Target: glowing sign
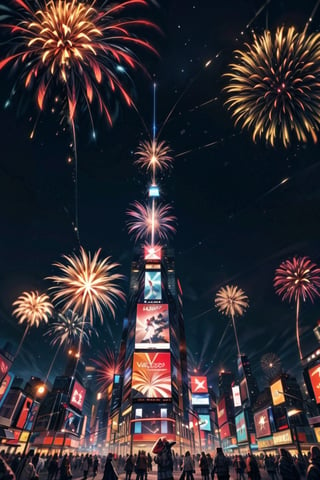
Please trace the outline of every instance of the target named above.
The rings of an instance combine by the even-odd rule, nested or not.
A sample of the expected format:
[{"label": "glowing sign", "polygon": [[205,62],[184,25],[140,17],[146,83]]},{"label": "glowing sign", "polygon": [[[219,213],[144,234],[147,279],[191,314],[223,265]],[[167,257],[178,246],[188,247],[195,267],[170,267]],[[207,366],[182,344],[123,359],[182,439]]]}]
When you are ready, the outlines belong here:
[{"label": "glowing sign", "polygon": [[74,384],[70,400],[70,405],[73,406],[78,409],[81,410],[84,402],[86,392],[85,388],[80,385],[81,384],[76,381],[75,380]]},{"label": "glowing sign", "polygon": [[161,300],[162,298],[161,285],[161,272],[159,271],[146,271],[145,274],[144,300]]},{"label": "glowing sign", "polygon": [[233,386],[232,388],[233,402],[235,407],[239,407],[243,404],[241,402],[240,387],[237,385]]},{"label": "glowing sign", "polygon": [[316,365],[308,370],[308,372],[315,398],[317,404],[320,404],[320,365]]},{"label": "glowing sign", "polygon": [[220,428],[227,420],[228,420],[227,415],[225,398],[224,397],[219,401],[218,406],[217,412],[218,414],[218,424]]},{"label": "glowing sign", "polygon": [[14,377],[14,375],[13,374],[9,372],[5,377],[2,382],[0,386],[0,407],[1,407],[11,387]]},{"label": "glowing sign", "polygon": [[5,377],[8,372],[10,367],[13,364],[10,361],[0,354],[0,381]]},{"label": "glowing sign", "polygon": [[271,430],[268,412],[268,409],[265,409],[260,412],[256,413],[254,416],[255,429],[256,433],[256,437],[259,438],[269,436],[271,435]]},{"label": "glowing sign", "polygon": [[200,430],[207,431],[211,431],[210,418],[210,416],[208,415],[203,414],[199,414],[199,418]]},{"label": "glowing sign", "polygon": [[151,185],[149,188],[149,197],[158,197],[160,196],[159,187],[155,185]]},{"label": "glowing sign", "polygon": [[65,418],[63,427],[65,431],[75,434],[79,434],[80,432],[81,422],[82,416],[73,412],[70,410],[66,410]]},{"label": "glowing sign", "polygon": [[132,388],[133,392],[132,393],[133,398],[147,399],[164,398],[171,398],[171,368],[170,353],[168,352],[155,353],[135,352],[133,359]]},{"label": "glowing sign", "polygon": [[208,393],[207,378],[208,377],[202,376],[191,376],[191,392],[194,393]]},{"label": "glowing sign", "polygon": [[40,405],[39,403],[34,401],[30,410],[29,411],[27,419],[24,428],[23,426],[24,430],[26,430],[31,431],[34,425],[37,415]]},{"label": "glowing sign", "polygon": [[231,436],[230,427],[229,423],[227,423],[221,427],[220,432],[220,438],[223,439]]},{"label": "glowing sign", "polygon": [[31,398],[26,397],[26,398],[21,409],[18,420],[17,419],[16,426],[18,428],[23,429],[25,424],[27,420],[27,418],[33,402]]},{"label": "glowing sign", "polygon": [[150,245],[146,245],[144,248],[144,259],[147,260],[161,260],[161,246],[157,245],[153,246]]},{"label": "glowing sign", "polygon": [[192,405],[209,405],[209,395],[205,394],[193,394],[192,393],[191,398]]},{"label": "glowing sign", "polygon": [[135,349],[168,349],[170,336],[169,329],[169,319],[168,304],[153,304],[138,304],[137,307],[136,326],[135,343]]},{"label": "glowing sign", "polygon": [[245,442],[249,439],[248,438],[246,423],[244,413],[245,412],[241,412],[240,414],[235,417],[236,431],[238,442]]},{"label": "glowing sign", "polygon": [[272,398],[273,400],[273,405],[279,405],[285,402],[285,397],[283,393],[283,387],[281,379],[275,382],[270,386]]}]

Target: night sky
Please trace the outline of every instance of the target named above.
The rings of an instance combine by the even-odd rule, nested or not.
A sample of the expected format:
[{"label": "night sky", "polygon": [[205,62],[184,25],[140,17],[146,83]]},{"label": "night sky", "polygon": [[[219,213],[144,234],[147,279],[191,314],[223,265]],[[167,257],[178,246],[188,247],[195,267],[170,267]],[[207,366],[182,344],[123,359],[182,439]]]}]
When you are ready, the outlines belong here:
[{"label": "night sky", "polygon": [[[78,118],[79,212],[81,245],[92,252],[101,247],[104,255],[121,264],[120,270],[128,279],[134,245],[127,235],[126,212],[130,202],[145,198],[146,176],[133,165],[134,153],[139,141],[147,137],[140,116],[150,130],[152,125],[152,82],[157,82],[157,123],[160,128],[174,104],[181,99],[163,129],[161,138],[169,143],[176,157],[173,169],[162,180],[163,197],[171,203],[178,220],[177,233],[172,241],[176,254],[176,270],[184,292],[184,313],[191,368],[207,373],[214,384],[221,368],[235,369],[236,349],[232,328],[221,338],[229,320],[214,309],[214,298],[218,289],[227,283],[235,284],[244,289],[249,298],[250,306],[244,317],[237,319],[240,348],[249,356],[261,387],[265,384],[259,361],[264,353],[273,352],[279,355],[284,369],[299,375],[295,330],[295,304],[282,303],[273,288],[274,271],[282,261],[297,255],[310,256],[313,261],[320,263],[319,240],[320,167],[319,148],[310,141],[305,146],[294,143],[289,149],[268,147],[261,141],[254,144],[249,134],[235,126],[224,104],[226,97],[222,90],[228,80],[223,76],[233,59],[233,50],[252,40],[251,28],[261,34],[267,25],[273,32],[280,25],[293,26],[302,31],[316,1],[273,1],[254,19],[264,1],[160,0],[139,13],[161,26],[162,34],[144,32],[159,51],[159,58],[141,50],[139,55],[151,78],[140,72],[132,72],[133,92],[139,115],[120,101],[112,128],[94,111],[97,139],[93,142],[86,114]],[[25,290],[45,290],[50,284],[43,278],[53,273],[52,264],[76,249],[77,243],[73,230],[74,204],[73,165],[68,164],[70,135],[60,127],[58,114],[50,114],[50,105],[40,117],[34,140],[28,138],[37,114],[32,91],[26,91],[21,85],[8,108],[3,108],[19,73],[4,69],[0,74],[1,133],[0,190],[1,259],[0,282],[0,320],[1,344],[10,339],[16,346],[24,330],[11,315],[13,301]],[[32,328],[12,371],[27,378],[31,375],[45,376],[50,361],[48,341],[41,338],[46,328]],[[87,358],[91,358],[109,346],[118,347],[124,310],[122,305],[115,320],[106,317],[105,327],[99,327],[100,339],[95,339]],[[320,299],[301,306],[302,351],[307,354],[317,345],[312,329],[320,316]],[[308,31],[318,31],[320,24],[320,7]],[[62,353],[53,374],[61,374],[65,357]],[[211,59],[211,65],[205,69],[205,63]]]}]

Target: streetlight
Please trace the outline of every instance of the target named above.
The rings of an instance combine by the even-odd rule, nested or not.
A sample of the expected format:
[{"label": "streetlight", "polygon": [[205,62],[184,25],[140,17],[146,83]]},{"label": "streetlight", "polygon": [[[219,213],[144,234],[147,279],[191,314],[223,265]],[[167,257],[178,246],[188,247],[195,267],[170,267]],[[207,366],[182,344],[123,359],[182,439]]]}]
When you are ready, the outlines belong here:
[{"label": "streetlight", "polygon": [[[299,438],[295,421],[292,422],[292,424],[290,420],[290,426],[293,427],[293,431],[295,439],[297,446],[298,454],[299,458],[303,458],[303,456],[302,452]],[[293,409],[287,411],[287,414],[289,418],[293,417],[298,414],[302,413],[302,410],[297,409],[293,408]]]}]

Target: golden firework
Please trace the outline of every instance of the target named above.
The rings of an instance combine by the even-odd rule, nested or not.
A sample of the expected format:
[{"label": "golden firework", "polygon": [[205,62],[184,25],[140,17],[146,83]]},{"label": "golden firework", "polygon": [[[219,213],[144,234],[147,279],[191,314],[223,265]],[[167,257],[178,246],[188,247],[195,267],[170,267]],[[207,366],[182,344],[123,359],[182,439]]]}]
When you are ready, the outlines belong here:
[{"label": "golden firework", "polygon": [[263,35],[254,35],[254,40],[252,44],[246,44],[246,49],[235,51],[236,62],[230,65],[231,72],[226,74],[230,81],[224,90],[228,93],[229,97],[226,102],[237,124],[252,131],[253,142],[262,137],[272,146],[280,144],[287,148],[292,140],[292,135],[300,142],[307,142],[309,137],[316,143],[320,120],[320,34],[296,33],[294,26],[287,29],[282,27],[277,29],[274,37],[269,31],[265,31]]},{"label": "golden firework", "polygon": [[140,143],[136,153],[137,157],[136,164],[143,167],[148,171],[151,170],[152,174],[153,183],[155,183],[155,175],[157,170],[161,171],[164,170],[170,166],[173,160],[170,154],[171,150],[169,146],[163,141],[159,141],[155,140],[144,141]]},{"label": "golden firework", "polygon": [[111,262],[111,257],[99,259],[101,248],[92,256],[81,247],[79,255],[74,254],[69,256],[65,255],[62,257],[66,260],[66,264],[60,263],[53,264],[60,269],[60,275],[47,277],[56,284],[50,288],[54,292],[53,297],[53,301],[62,306],[64,312],[70,309],[85,319],[88,315],[92,326],[95,314],[97,314],[103,323],[103,307],[106,307],[114,317],[115,315],[116,300],[125,298],[123,291],[119,287],[117,281],[122,279],[123,275],[114,272],[114,270],[119,265]]},{"label": "golden firework", "polygon": [[26,322],[28,327],[34,326],[38,327],[41,322],[48,323],[48,317],[52,316],[53,308],[48,295],[44,294],[40,294],[36,291],[31,291],[29,292],[23,292],[13,304],[16,308],[13,310],[13,314],[18,318],[18,323],[21,324]]},{"label": "golden firework", "polygon": [[242,289],[236,286],[231,286],[227,285],[226,287],[221,287],[216,296],[215,305],[219,311],[228,316],[233,317],[237,315],[242,316],[248,306],[248,298],[245,293]]}]

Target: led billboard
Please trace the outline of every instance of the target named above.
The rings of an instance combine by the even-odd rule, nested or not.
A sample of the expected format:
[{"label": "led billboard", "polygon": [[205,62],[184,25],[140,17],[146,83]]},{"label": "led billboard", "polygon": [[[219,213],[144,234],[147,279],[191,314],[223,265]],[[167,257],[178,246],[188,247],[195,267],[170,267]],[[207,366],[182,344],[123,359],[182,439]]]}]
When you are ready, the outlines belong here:
[{"label": "led billboard", "polygon": [[308,370],[308,373],[312,387],[316,403],[320,405],[320,365],[316,365]]},{"label": "led billboard", "polygon": [[145,277],[144,300],[147,301],[152,301],[159,300],[159,302],[162,298],[161,285],[161,272],[159,271],[146,271],[145,273]]},{"label": "led billboard", "polygon": [[191,376],[191,392],[200,394],[201,393],[208,393],[207,378],[208,377],[202,376]]},{"label": "led billboard", "polygon": [[281,379],[279,379],[270,386],[273,403],[275,406],[279,405],[285,402],[285,397],[283,393],[283,385]]},{"label": "led billboard", "polygon": [[231,436],[230,427],[229,423],[227,423],[221,427],[220,432],[220,436],[221,440],[223,439]]},{"label": "led billboard", "polygon": [[0,382],[4,379],[8,372],[10,367],[11,367],[12,363],[2,355],[0,353]]},{"label": "led billboard", "polygon": [[137,307],[136,323],[135,344],[135,349],[168,349],[170,336],[169,331],[169,319],[168,304],[155,304],[150,303],[146,304],[138,304]]},{"label": "led billboard", "polygon": [[132,389],[132,397],[136,399],[166,399],[171,398],[171,371],[170,352],[163,352],[159,353],[135,352],[133,358]]},{"label": "led billboard", "polygon": [[150,245],[146,245],[144,248],[144,259],[147,260],[161,260],[161,246],[157,245],[153,246]]},{"label": "led billboard", "polygon": [[242,404],[241,400],[240,389],[239,385],[236,385],[232,387],[232,391],[234,407],[240,407]]},{"label": "led billboard", "polygon": [[208,406],[209,404],[209,395],[205,394],[192,394],[191,397],[191,401],[192,405],[204,405]]},{"label": "led billboard", "polygon": [[245,378],[241,380],[240,385],[240,394],[242,403],[243,403],[247,400],[249,396],[248,393],[248,389],[247,382],[246,378]]},{"label": "led billboard", "polygon": [[217,408],[218,418],[218,424],[220,428],[227,420],[226,402],[224,397],[222,398],[221,398],[218,404],[218,410]]},{"label": "led billboard", "polygon": [[207,431],[211,432],[210,416],[206,414],[199,414],[199,418],[200,430]]},{"label": "led billboard", "polygon": [[1,407],[11,387],[14,377],[14,376],[10,371],[5,377],[2,382],[0,386],[0,407]]},{"label": "led billboard", "polygon": [[271,428],[269,418],[268,409],[265,409],[261,411],[254,414],[254,420],[256,435],[257,438],[260,438],[271,435]]},{"label": "led billboard", "polygon": [[31,431],[35,423],[40,404],[38,402],[34,401],[33,402],[31,409],[30,409],[27,417],[26,422],[23,428],[25,430]]},{"label": "led billboard", "polygon": [[23,429],[25,424],[27,420],[27,418],[33,402],[31,398],[27,397],[26,397],[21,409],[18,419],[16,423],[16,427],[22,429]]},{"label": "led billboard", "polygon": [[63,426],[64,431],[72,433],[76,435],[79,435],[80,433],[82,416],[72,411],[67,409],[65,415]]},{"label": "led billboard", "polygon": [[248,441],[248,436],[245,418],[244,412],[241,412],[240,414],[235,417],[235,421],[236,429],[237,439],[239,443]]},{"label": "led billboard", "polygon": [[73,386],[72,393],[70,399],[70,406],[72,406],[82,411],[82,407],[84,402],[86,391],[85,389],[79,382],[75,381]]}]

